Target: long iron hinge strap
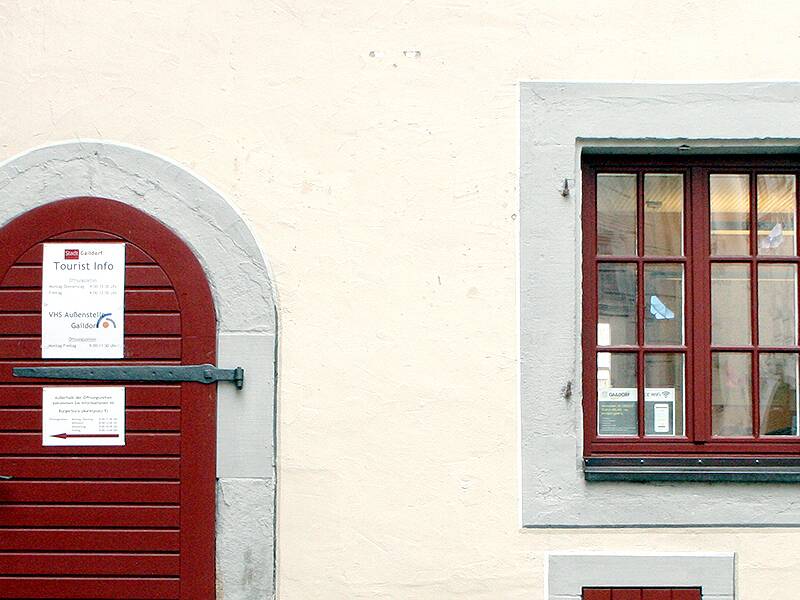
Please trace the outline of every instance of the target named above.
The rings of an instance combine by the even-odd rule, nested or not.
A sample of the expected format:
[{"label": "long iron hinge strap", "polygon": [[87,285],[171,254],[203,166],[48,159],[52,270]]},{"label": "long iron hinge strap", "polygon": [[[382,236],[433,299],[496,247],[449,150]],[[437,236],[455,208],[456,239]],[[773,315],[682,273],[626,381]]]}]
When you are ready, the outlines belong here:
[{"label": "long iron hinge strap", "polygon": [[209,364],[201,365],[155,366],[106,366],[84,367],[13,367],[13,375],[17,377],[57,379],[150,382],[193,382],[209,384],[219,381],[233,381],[238,389],[243,389],[244,369],[240,367],[232,369],[221,369]]}]

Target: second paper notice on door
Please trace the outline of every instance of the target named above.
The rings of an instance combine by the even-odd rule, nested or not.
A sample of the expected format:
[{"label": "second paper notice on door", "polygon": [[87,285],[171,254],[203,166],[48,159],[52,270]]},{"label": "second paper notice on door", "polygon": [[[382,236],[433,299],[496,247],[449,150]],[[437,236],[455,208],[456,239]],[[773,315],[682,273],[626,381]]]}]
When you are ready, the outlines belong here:
[{"label": "second paper notice on door", "polygon": [[125,446],[125,387],[62,387],[43,387],[42,422],[42,446]]}]

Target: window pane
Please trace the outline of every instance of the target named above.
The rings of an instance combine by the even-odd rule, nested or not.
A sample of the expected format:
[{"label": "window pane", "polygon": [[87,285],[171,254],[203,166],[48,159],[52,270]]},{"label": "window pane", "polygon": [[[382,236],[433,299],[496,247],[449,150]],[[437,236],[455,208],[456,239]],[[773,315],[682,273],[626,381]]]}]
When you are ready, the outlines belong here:
[{"label": "window pane", "polygon": [[789,353],[762,353],[759,357],[760,381],[760,425],[761,435],[797,435],[798,395],[797,385],[798,375],[798,355]]},{"label": "window pane", "polygon": [[684,201],[683,174],[645,174],[644,179],[644,255],[674,256],[681,256],[683,252],[683,209]]},{"label": "window pane", "polygon": [[796,202],[795,175],[757,175],[758,244],[758,253],[762,255],[795,255],[796,251],[795,247],[796,239],[795,233],[796,221],[795,208]]},{"label": "window pane", "polygon": [[628,353],[612,353],[602,352],[597,354],[597,419],[598,435],[614,436],[625,435],[638,435],[637,368],[637,359],[636,354]]},{"label": "window pane", "polygon": [[716,436],[752,436],[751,368],[751,355],[747,353],[713,352],[712,357],[712,433]]},{"label": "window pane", "polygon": [[684,355],[676,353],[647,353],[645,357],[645,435],[652,436],[684,436]]},{"label": "window pane", "polygon": [[682,345],[684,333],[683,318],[683,266],[679,264],[648,264],[644,268],[645,308],[645,343],[655,345]]},{"label": "window pane", "polygon": [[636,205],[636,174],[597,174],[597,251],[599,255],[637,256]]},{"label": "window pane", "polygon": [[738,345],[747,345],[751,344],[750,283],[750,269],[748,264],[717,264],[712,264],[711,273],[712,317],[712,344],[725,346]]},{"label": "window pane", "polygon": [[635,345],[637,341],[636,320],[637,285],[637,273],[635,264],[627,263],[616,264],[606,263],[599,265],[598,288],[598,345]]},{"label": "window pane", "polygon": [[749,235],[750,221],[749,175],[720,174],[710,176],[711,234],[711,255],[750,255]]},{"label": "window pane", "polygon": [[766,346],[789,346],[796,344],[797,272],[797,266],[793,264],[760,264],[758,268],[758,315],[759,345]]}]

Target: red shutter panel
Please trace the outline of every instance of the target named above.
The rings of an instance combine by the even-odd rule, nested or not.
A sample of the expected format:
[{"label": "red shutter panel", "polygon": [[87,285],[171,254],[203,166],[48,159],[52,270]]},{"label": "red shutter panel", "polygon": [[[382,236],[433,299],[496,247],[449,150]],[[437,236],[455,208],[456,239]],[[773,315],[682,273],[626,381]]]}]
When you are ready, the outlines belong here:
[{"label": "red shutter panel", "polygon": [[583,594],[583,600],[612,600],[611,595],[611,589],[584,589]]},{"label": "red shutter panel", "polygon": [[612,589],[611,600],[642,600],[642,589],[622,589]]},{"label": "red shutter panel", "polygon": [[698,587],[694,589],[679,589],[673,590],[672,595],[672,600],[701,600],[702,598],[701,591]]},{"label": "red shutter panel", "polygon": [[673,600],[673,595],[674,591],[667,589],[643,589],[642,600]]},{"label": "red shutter panel", "polygon": [[676,588],[672,589],[664,588],[584,588],[583,593],[583,600],[702,600],[702,597],[700,588]]}]

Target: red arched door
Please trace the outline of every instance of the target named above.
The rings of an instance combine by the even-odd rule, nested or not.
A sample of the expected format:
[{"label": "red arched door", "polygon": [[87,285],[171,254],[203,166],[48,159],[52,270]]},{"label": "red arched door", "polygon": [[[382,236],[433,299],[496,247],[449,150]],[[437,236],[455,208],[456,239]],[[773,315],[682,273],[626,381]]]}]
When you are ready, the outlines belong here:
[{"label": "red arched door", "polygon": [[[165,599],[202,600],[214,598],[215,425],[216,386],[198,383],[71,381],[18,378],[11,373],[14,367],[72,365],[170,365],[214,363],[216,356],[216,324],[212,298],[203,270],[189,248],[162,223],[127,205],[107,199],[79,198],[60,201],[29,211],[0,229],[0,474],[12,477],[0,482],[0,599]],[[125,243],[124,359],[42,359],[41,339],[42,269],[43,244],[69,241],[73,243]],[[125,386],[125,446],[44,446],[42,430],[43,387],[70,386]]]}]

